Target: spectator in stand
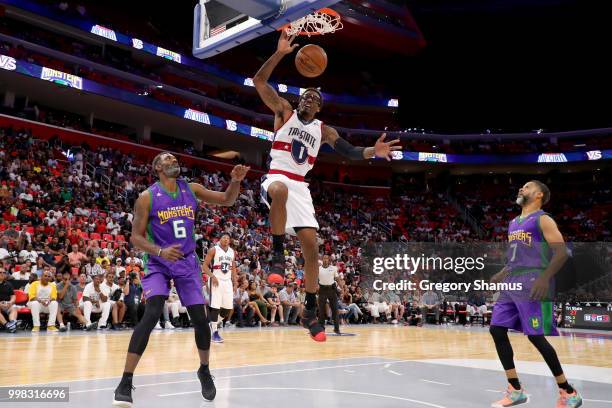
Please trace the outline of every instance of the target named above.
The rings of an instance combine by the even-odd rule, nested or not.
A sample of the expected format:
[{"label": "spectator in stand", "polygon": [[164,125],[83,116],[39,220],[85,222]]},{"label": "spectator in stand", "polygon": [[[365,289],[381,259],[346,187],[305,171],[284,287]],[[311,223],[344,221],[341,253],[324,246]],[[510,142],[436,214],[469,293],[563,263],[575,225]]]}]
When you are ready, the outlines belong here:
[{"label": "spectator in stand", "polygon": [[284,315],[283,317],[284,321],[291,325],[297,325],[297,317],[301,315],[303,305],[299,301],[296,295],[295,290],[296,284],[290,284],[279,292],[279,298],[284,311]]},{"label": "spectator in stand", "polygon": [[273,284],[270,289],[264,296],[264,298],[268,304],[271,311],[270,318],[271,323],[272,321],[272,326],[278,326],[278,323],[275,322],[276,315],[278,310],[279,317],[281,325],[285,326],[283,310],[278,293],[278,288],[276,284]]},{"label": "spectator in stand", "polygon": [[141,272],[141,268],[136,261],[136,257],[131,257],[129,263],[129,265],[125,268],[126,274],[137,273],[140,277]]},{"label": "spectator in stand", "polygon": [[4,268],[0,267],[0,325],[4,326],[10,333],[15,333],[17,326],[16,321],[18,309],[15,306],[15,301],[16,297],[14,293],[13,287],[7,280],[8,275]]},{"label": "spectator in stand", "polygon": [[103,278],[101,273],[97,275],[93,276],[93,281],[87,284],[83,291],[83,295],[79,306],[83,309],[87,327],[92,324],[91,317],[92,312],[101,313],[100,319],[97,323],[97,328],[100,330],[106,328],[107,321],[110,313],[111,305],[108,298],[102,289],[101,285]]},{"label": "spectator in stand", "polygon": [[44,263],[48,265],[55,265],[55,260],[54,256],[51,252],[51,250],[48,244],[46,242],[43,247],[43,250],[39,257],[43,259]]},{"label": "spectator in stand", "polygon": [[[174,281],[170,280],[171,287],[165,307],[163,311],[164,317],[166,324],[166,328],[172,329],[179,326],[180,318],[180,313],[186,313],[187,309],[184,307],[182,305],[176,289],[174,285]],[[172,320],[170,320],[170,312],[172,315]]]},{"label": "spectator in stand", "polygon": [[96,258],[93,255],[89,257],[89,261],[85,266],[85,272],[89,278],[90,277],[100,274],[104,273],[100,264],[96,262]]},{"label": "spectator in stand", "polygon": [[117,276],[121,275],[121,273],[122,271],[125,278],[125,268],[123,265],[123,260],[120,258],[116,258],[115,261],[115,273]]},{"label": "spectator in stand", "polygon": [[427,315],[429,313],[433,313],[435,316],[435,324],[440,324],[439,318],[440,316],[440,306],[442,302],[442,297],[436,292],[430,290],[423,293],[421,300],[422,303],[421,306],[422,311]]},{"label": "spectator in stand", "polygon": [[40,277],[44,271],[46,266],[48,269],[49,267],[50,266],[46,264],[42,256],[39,256],[35,265],[31,268],[31,272],[29,273],[33,273]]},{"label": "spectator in stand", "polygon": [[75,286],[77,290],[78,293],[82,293],[84,290],[87,284],[87,274],[85,273],[80,273],[78,277],[78,282]]},{"label": "spectator in stand", "polygon": [[36,262],[38,257],[38,253],[33,249],[33,245],[30,243],[31,244],[27,244],[26,249],[21,251],[20,250],[19,256],[20,262],[24,262],[29,261],[32,263]]},{"label": "spectator in stand", "polygon": [[12,274],[12,278],[16,280],[29,280],[30,278],[30,267],[29,263],[24,263],[26,264],[21,265],[19,271],[17,271]]},{"label": "spectator in stand", "polygon": [[53,283],[56,285],[63,281],[63,276],[62,272],[57,271],[54,273],[51,274],[55,277],[55,281]]},{"label": "spectator in stand", "polygon": [[250,326],[254,313],[252,309],[248,306],[249,298],[247,290],[248,286],[248,280],[243,277],[239,278],[238,286],[234,293],[234,313],[237,317],[237,327]]},{"label": "spectator in stand", "polygon": [[109,300],[111,307],[111,315],[112,317],[111,330],[118,330],[120,323],[121,324],[126,313],[126,306],[123,300],[124,296],[123,290],[118,285],[114,283],[115,273],[112,271],[108,271],[105,276],[105,280],[101,285],[102,290]]},{"label": "spectator in stand", "polygon": [[47,332],[57,332],[56,321],[58,306],[56,285],[51,284],[52,274],[49,272],[44,272],[40,281],[35,281],[30,284],[28,291],[29,300],[27,305],[31,312],[33,324],[32,332],[40,332],[40,312],[49,314],[47,326]]},{"label": "spectator in stand", "polygon": [[87,324],[78,306],[78,291],[76,287],[70,283],[71,274],[68,272],[64,272],[62,276],[62,281],[57,284],[57,293],[59,304],[59,312],[57,315],[57,319],[60,325],[59,332],[63,332],[67,330],[67,328],[64,323],[63,313],[67,313],[70,316],[74,316],[83,327],[85,330],[91,330],[92,326]]},{"label": "spectator in stand", "polygon": [[[38,276],[35,274],[30,274],[30,276],[28,282],[22,289],[24,292],[29,293],[29,289],[31,284],[37,281],[38,281]],[[48,272],[46,273],[51,273],[49,272]]]},{"label": "spectator in stand", "polygon": [[98,252],[96,260],[96,263],[102,265],[104,261],[106,261],[109,265],[111,261],[109,257],[108,256],[108,251],[105,247],[104,249],[100,249]]},{"label": "spectator in stand", "polygon": [[133,326],[137,325],[139,320],[139,316],[144,312],[144,306],[141,301],[142,295],[142,287],[140,284],[140,279],[138,274],[134,272],[134,273],[128,275],[127,289],[125,292],[124,299],[127,309],[127,313]]},{"label": "spectator in stand", "polygon": [[368,303],[367,307],[373,319],[373,323],[378,323],[381,314],[385,314],[387,318],[390,311],[390,307],[384,300],[378,292],[371,292],[367,291],[366,293],[369,297],[367,296]]},{"label": "spectator in stand", "polygon": [[250,281],[247,291],[249,296],[249,307],[251,307],[255,313],[259,318],[263,326],[271,322],[267,318],[267,305],[255,281]]},{"label": "spectator in stand", "polygon": [[70,266],[75,267],[80,267],[80,265],[85,263],[89,260],[88,259],[84,252],[80,252],[78,244],[72,244],[71,249],[73,250],[68,254],[68,258]]}]

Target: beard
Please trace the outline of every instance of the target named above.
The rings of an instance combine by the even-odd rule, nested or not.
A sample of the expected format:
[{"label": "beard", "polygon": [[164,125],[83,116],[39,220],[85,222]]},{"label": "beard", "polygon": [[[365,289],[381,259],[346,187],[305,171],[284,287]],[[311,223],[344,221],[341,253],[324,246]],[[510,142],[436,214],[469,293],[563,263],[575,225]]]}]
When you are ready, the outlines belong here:
[{"label": "beard", "polygon": [[181,171],[179,166],[178,165],[176,166],[172,166],[164,167],[162,171],[163,171],[164,175],[171,178],[175,178],[179,176]]},{"label": "beard", "polygon": [[522,206],[526,205],[529,201],[529,197],[524,195],[518,195],[518,196],[515,201],[518,205]]}]

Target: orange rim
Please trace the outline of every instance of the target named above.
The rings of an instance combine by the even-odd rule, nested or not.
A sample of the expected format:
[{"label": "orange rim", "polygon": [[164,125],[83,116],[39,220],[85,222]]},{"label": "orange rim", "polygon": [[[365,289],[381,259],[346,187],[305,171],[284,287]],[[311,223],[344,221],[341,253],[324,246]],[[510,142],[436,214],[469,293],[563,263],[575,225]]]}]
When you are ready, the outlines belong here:
[{"label": "orange rim", "polygon": [[[323,8],[318,10],[314,13],[321,13],[329,15],[334,17],[339,21],[341,17],[339,13],[336,11],[330,8]],[[309,31],[301,31],[296,35],[303,36],[307,35],[309,36],[318,35],[322,35],[323,33],[316,31],[311,32]],[[290,27],[293,23],[289,23],[284,25],[278,29],[276,30],[279,31],[284,30]]]}]

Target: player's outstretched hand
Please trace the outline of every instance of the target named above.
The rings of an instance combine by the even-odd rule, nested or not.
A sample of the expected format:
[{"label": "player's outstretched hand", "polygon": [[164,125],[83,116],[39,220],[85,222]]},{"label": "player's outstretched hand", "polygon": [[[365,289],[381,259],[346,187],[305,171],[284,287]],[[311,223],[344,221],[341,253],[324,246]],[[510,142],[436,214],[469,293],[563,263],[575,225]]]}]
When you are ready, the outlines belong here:
[{"label": "player's outstretched hand", "polygon": [[179,248],[182,246],[179,244],[174,244],[170,246],[162,249],[160,256],[165,259],[169,260],[173,262],[183,258],[183,254],[181,250]]},{"label": "player's outstretched hand", "polygon": [[375,153],[375,157],[384,158],[388,161],[392,161],[392,152],[394,151],[401,150],[403,147],[395,145],[401,141],[397,139],[387,142],[384,141],[386,137],[386,133],[383,133],[380,137],[376,142],[374,146]]},{"label": "player's outstretched hand", "polygon": [[250,166],[238,165],[237,165],[232,169],[231,174],[231,178],[232,182],[239,182],[243,180],[250,169]]},{"label": "player's outstretched hand", "polygon": [[296,44],[292,44],[297,35],[289,36],[283,28],[280,36],[277,47],[277,51],[285,55],[292,53],[300,45]]}]

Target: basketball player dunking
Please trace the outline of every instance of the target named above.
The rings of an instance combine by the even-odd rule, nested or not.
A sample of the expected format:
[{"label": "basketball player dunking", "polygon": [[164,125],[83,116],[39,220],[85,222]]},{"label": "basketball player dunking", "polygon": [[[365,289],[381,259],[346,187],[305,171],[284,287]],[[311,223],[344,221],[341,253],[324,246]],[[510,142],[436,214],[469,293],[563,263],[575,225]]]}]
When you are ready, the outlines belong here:
[{"label": "basketball player dunking", "polygon": [[285,233],[297,235],[301,244],[305,262],[305,279],[306,291],[305,308],[301,319],[304,327],[308,329],[312,338],[316,341],[326,341],[324,327],[318,323],[316,312],[316,298],[318,275],[318,251],[316,235],[318,228],[311,196],[304,177],[313,166],[322,143],[330,144],[338,153],[352,160],[370,159],[376,157],[391,159],[392,150],[401,150],[401,146],[394,146],[399,140],[384,142],[385,134],[381,136],[373,147],[366,148],[353,146],[339,136],[338,132],[315,118],[322,106],[322,94],[315,88],[307,88],[301,96],[296,110],[269,85],[268,81],[274,69],[282,59],[296,49],[297,45],[292,43],[296,36],[290,37],[282,30],[276,51],[263,65],[253,79],[256,89],[264,103],[274,112],[274,128],[276,133],[270,154],[269,170],[262,183],[262,199],[270,209],[270,221],[273,238],[273,262],[271,272],[284,276],[285,259],[283,252]]},{"label": "basketball player dunking", "polygon": [[233,205],[240,191],[240,184],[250,167],[238,165],[231,170],[231,182],[225,192],[213,192],[196,183],[190,183],[178,178],[180,174],[180,167],[177,160],[171,153],[164,152],[157,155],[152,162],[153,169],[160,180],[140,194],[135,204],[135,213],[132,227],[131,242],[135,247],[145,252],[145,276],[142,281],[143,293],[146,298],[146,306],[143,318],[135,328],[130,340],[123,376],[115,392],[113,405],[127,408],[132,406],[132,381],[134,371],[147,345],[150,334],[162,314],[164,305],[169,293],[172,278],[181,302],[187,309],[194,327],[195,336],[200,362],[200,367],[197,374],[201,384],[203,397],[210,401],[215,398],[216,389],[208,367],[211,333],[205,313],[200,264],[195,252],[194,228],[198,201],[225,206]]},{"label": "basketball player dunking", "polygon": [[549,335],[555,336],[559,335],[556,326],[550,287],[551,280],[567,260],[567,254],[563,237],[553,219],[540,208],[550,200],[550,191],[546,185],[538,181],[529,181],[519,191],[516,203],[522,207],[521,215],[511,221],[508,233],[509,244],[507,265],[498,273],[491,278],[491,282],[521,283],[524,290],[510,291],[502,291],[493,309],[490,331],[509,383],[506,394],[503,399],[492,404],[492,407],[510,407],[528,402],[528,398],[518,379],[513,359],[513,351],[507,332],[511,329],[523,332],[540,353],[555,377],[560,392],[556,408],[575,408],[582,405],[582,398],[578,393],[567,381],[555,350],[545,337]]},{"label": "basketball player dunking", "polygon": [[[237,287],[237,270],[235,260],[235,251],[229,246],[230,238],[229,234],[224,233],[221,238],[218,244],[209,250],[203,263],[203,268],[204,272],[210,279],[210,313],[209,317],[212,335],[212,342],[221,343],[224,341],[218,333],[218,317],[230,319],[233,311],[233,303],[234,287]],[[210,268],[212,263],[212,273]]]}]

